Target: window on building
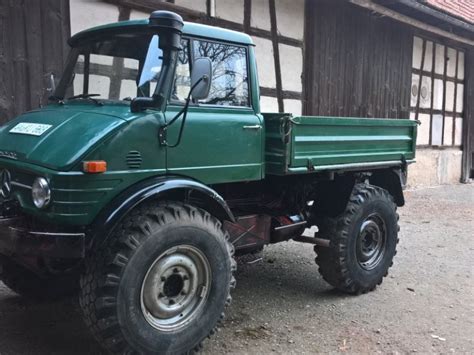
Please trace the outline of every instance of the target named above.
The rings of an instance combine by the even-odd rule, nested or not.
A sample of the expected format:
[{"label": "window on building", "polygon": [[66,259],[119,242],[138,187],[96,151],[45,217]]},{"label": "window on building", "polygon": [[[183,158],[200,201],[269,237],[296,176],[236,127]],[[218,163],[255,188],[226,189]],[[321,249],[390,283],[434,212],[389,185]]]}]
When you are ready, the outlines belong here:
[{"label": "window on building", "polygon": [[418,119],[421,123],[418,132],[417,144],[433,146],[460,146],[462,142],[464,83],[464,51],[419,37],[414,37],[412,71],[411,100],[411,119]]},{"label": "window on building", "polygon": [[190,77],[189,44],[189,40],[183,39],[181,43],[182,49],[179,53],[174,82],[174,85],[171,96],[171,101],[178,101],[184,103],[189,93],[191,80]]},{"label": "window on building", "polygon": [[246,48],[242,47],[214,42],[195,40],[193,44],[193,54],[195,59],[202,57],[207,57],[211,59],[212,65],[212,82],[210,92],[208,98],[199,101],[200,103],[213,105],[228,106],[250,106],[249,95],[249,88],[247,70],[247,57]]},{"label": "window on building", "polygon": [[[138,33],[132,36],[103,36],[94,41],[72,49],[78,56],[71,56],[71,61],[76,61],[72,71],[64,73],[62,90],[66,91],[66,97],[84,94],[95,94],[98,99],[123,100],[130,100],[138,96],[151,96],[154,92],[161,72],[162,58],[162,50],[158,47],[159,39],[157,35],[151,36]],[[64,95],[60,91],[59,96]]]}]

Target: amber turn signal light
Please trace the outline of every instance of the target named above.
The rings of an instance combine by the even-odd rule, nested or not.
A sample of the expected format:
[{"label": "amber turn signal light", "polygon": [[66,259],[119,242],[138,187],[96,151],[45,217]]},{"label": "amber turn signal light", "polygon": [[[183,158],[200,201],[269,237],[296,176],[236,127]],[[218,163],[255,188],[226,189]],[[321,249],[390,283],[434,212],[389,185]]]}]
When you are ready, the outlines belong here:
[{"label": "amber turn signal light", "polygon": [[83,171],[86,173],[102,173],[107,171],[107,165],[106,161],[87,161],[83,162]]}]

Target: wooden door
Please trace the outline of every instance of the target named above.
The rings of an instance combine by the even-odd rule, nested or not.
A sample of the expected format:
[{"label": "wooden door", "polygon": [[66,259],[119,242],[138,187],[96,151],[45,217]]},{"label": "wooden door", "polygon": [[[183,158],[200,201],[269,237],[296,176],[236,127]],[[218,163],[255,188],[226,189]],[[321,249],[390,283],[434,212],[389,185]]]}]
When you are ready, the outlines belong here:
[{"label": "wooden door", "polygon": [[46,104],[47,97],[46,88],[48,83],[47,78],[52,72],[59,76],[62,70],[68,50],[66,41],[70,35],[70,29],[69,0],[0,0],[0,119],[0,124],[24,112]]}]

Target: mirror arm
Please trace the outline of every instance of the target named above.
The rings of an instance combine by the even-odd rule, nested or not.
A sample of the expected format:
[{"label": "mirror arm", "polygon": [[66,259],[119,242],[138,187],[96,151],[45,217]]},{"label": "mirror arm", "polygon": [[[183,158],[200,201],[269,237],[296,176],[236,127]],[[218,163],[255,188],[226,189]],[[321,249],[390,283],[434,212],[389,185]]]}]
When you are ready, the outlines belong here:
[{"label": "mirror arm", "polygon": [[[172,148],[176,147],[180,144],[183,132],[190,102],[192,93],[199,83],[204,80],[208,78],[206,74],[196,81],[196,82],[191,88],[186,99],[184,107],[177,113],[173,119],[164,125],[159,128],[159,134],[160,145],[163,145],[167,147]],[[166,134],[168,127],[172,125],[182,114],[183,117],[180,128],[178,138],[175,144],[169,145],[167,141],[167,134]]]}]

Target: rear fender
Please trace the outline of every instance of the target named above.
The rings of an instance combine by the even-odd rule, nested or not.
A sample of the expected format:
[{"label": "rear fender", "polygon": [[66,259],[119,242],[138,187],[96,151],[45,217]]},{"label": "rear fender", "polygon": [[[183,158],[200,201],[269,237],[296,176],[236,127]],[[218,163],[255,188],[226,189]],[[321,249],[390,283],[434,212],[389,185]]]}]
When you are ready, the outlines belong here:
[{"label": "rear fender", "polygon": [[375,171],[371,175],[369,180],[371,184],[382,188],[388,191],[393,197],[395,202],[399,207],[404,206],[405,202],[403,190],[406,184],[406,169],[402,168],[396,168],[394,169],[386,169]]}]

